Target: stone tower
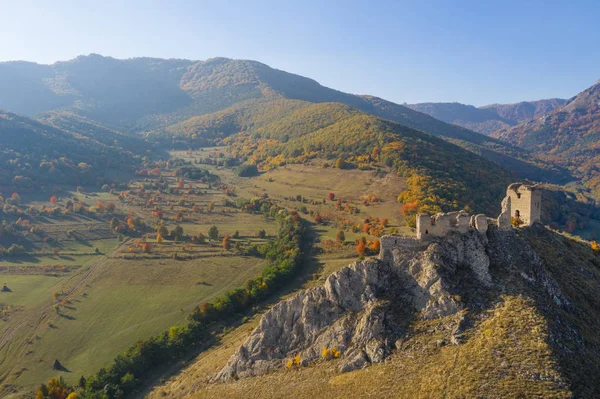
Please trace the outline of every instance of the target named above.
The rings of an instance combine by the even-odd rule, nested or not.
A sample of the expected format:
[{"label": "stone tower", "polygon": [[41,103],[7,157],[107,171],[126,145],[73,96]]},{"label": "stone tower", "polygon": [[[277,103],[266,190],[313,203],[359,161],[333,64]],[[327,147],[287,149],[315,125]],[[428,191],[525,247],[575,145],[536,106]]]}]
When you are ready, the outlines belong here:
[{"label": "stone tower", "polygon": [[522,220],[524,226],[530,226],[535,222],[541,222],[541,191],[534,186],[528,185],[521,183],[512,183],[507,189],[508,206],[511,218],[518,217]]}]

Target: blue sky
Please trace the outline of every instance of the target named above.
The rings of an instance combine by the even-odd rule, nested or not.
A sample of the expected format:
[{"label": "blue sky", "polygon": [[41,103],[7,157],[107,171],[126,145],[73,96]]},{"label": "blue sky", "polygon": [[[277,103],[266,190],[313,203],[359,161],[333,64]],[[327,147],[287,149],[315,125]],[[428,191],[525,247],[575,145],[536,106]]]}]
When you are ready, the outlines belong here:
[{"label": "blue sky", "polygon": [[491,0],[385,1],[320,0],[236,1],[219,0],[207,1],[136,1],[60,1],[0,0],[0,61],[25,60],[46,63],[70,59],[81,54],[97,53],[118,58],[145,56],[172,58],[204,59],[219,56],[259,60],[274,67],[313,78],[324,85],[351,93],[376,95],[397,102],[456,101],[477,105],[499,102],[506,103],[552,97],[570,97],[594,83],[600,76],[600,28],[597,20],[600,13],[600,1],[495,1]]}]

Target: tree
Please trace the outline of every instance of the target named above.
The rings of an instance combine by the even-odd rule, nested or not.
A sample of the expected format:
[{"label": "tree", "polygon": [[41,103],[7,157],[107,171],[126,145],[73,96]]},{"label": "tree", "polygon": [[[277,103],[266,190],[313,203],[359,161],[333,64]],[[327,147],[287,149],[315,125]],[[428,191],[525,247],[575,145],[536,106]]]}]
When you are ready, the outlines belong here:
[{"label": "tree", "polygon": [[380,241],[376,239],[370,245],[370,249],[376,252],[380,251]]},{"label": "tree", "polygon": [[239,231],[236,230],[232,236],[232,238],[237,239],[241,238],[240,237],[240,235]]},{"label": "tree", "polygon": [[600,252],[600,245],[595,241],[593,241],[589,244],[591,244],[591,247],[594,252]]},{"label": "tree", "polygon": [[50,203],[55,204],[57,201],[57,197],[55,196],[51,196],[49,200]]},{"label": "tree", "polygon": [[248,177],[257,176],[259,173],[256,165],[250,165],[246,164],[248,165],[243,165],[239,167],[236,171],[236,174],[241,177]]},{"label": "tree", "polygon": [[230,239],[228,235],[227,235],[223,238],[222,242],[223,248],[226,250],[230,250],[231,248],[231,244]]},{"label": "tree", "polygon": [[260,229],[258,232],[258,237],[262,239],[264,239],[266,236],[266,231],[264,229]]},{"label": "tree", "polygon": [[356,246],[356,251],[360,258],[365,256],[366,246],[364,242],[363,241],[359,241]]},{"label": "tree", "polygon": [[183,238],[184,233],[183,228],[179,225],[177,225],[171,232],[171,238],[174,240],[182,240]]},{"label": "tree", "polygon": [[164,239],[163,240],[163,236],[159,233],[158,235],[157,233],[156,241],[158,244],[162,244]]},{"label": "tree", "polygon": [[156,230],[158,235],[162,236],[164,239],[164,237],[169,235],[169,233],[168,229],[165,225],[161,223],[161,224],[157,226]]},{"label": "tree", "polygon": [[335,194],[332,192],[331,191],[328,195],[328,199],[331,201],[333,201],[335,198]]},{"label": "tree", "polygon": [[343,231],[341,229],[336,235],[336,241],[342,243],[345,241],[345,235]]},{"label": "tree", "polygon": [[66,384],[62,376],[57,379],[52,377],[48,382],[47,387],[48,392],[47,397],[51,399],[62,399],[66,398],[72,391]]},{"label": "tree", "polygon": [[219,232],[217,227],[218,226],[214,225],[210,227],[208,231],[208,237],[212,240],[218,240],[219,236]]},{"label": "tree", "polygon": [[120,225],[121,224],[119,220],[115,217],[114,217],[111,219],[110,226],[112,230],[116,230]]},{"label": "tree", "polygon": [[108,184],[104,184],[101,189],[103,190],[101,191],[108,192],[110,191],[110,186]]},{"label": "tree", "polygon": [[79,387],[81,388],[85,388],[86,384],[86,378],[82,375],[79,380]]},{"label": "tree", "polygon": [[145,241],[142,245],[142,251],[145,253],[150,253],[152,249],[152,247],[150,243],[146,242]]}]

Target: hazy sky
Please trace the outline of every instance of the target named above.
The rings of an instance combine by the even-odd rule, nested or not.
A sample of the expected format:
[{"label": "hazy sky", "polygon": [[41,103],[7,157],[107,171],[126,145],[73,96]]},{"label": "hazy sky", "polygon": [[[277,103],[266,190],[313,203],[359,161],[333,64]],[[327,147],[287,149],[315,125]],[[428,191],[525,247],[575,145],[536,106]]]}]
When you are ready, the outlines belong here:
[{"label": "hazy sky", "polygon": [[343,1],[325,0],[231,1],[223,0],[203,1],[101,0],[55,1],[0,0],[0,60],[24,60],[46,63],[70,59],[81,54],[97,53],[120,58],[143,56],[198,59],[220,56],[258,60],[274,67],[313,78],[324,85],[351,93],[376,95],[397,102],[456,101],[477,105],[554,97],[570,97],[591,85],[600,77],[600,1],[533,1],[483,0]]}]

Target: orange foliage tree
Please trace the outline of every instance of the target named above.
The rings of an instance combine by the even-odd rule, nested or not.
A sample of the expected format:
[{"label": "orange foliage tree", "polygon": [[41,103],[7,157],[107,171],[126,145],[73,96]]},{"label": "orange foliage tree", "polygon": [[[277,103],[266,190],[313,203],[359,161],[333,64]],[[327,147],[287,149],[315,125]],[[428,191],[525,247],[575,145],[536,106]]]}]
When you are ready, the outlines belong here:
[{"label": "orange foliage tree", "polygon": [[230,239],[228,235],[227,235],[223,238],[222,243],[222,245],[225,250],[230,250],[231,248],[231,244]]},{"label": "orange foliage tree", "polygon": [[356,246],[356,248],[355,248],[357,253],[360,257],[364,257],[365,255],[366,250],[366,246],[364,242],[363,241],[359,241]]}]

